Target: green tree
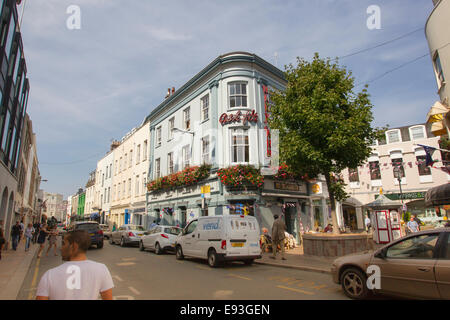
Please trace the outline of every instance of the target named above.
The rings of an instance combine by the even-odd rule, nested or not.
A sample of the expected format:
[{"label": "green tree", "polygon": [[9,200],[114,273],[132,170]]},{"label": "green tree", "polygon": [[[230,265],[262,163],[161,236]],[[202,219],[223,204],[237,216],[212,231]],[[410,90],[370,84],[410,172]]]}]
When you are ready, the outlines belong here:
[{"label": "green tree", "polygon": [[312,62],[308,62],[301,58],[297,58],[298,66],[291,65],[286,66],[285,76],[288,82],[285,90],[271,92],[272,103],[270,125],[272,129],[278,129],[280,138],[280,160],[284,161],[296,172],[300,174],[307,173],[311,178],[323,173],[326,180],[331,205],[333,228],[334,232],[338,232],[336,215],[335,200],[342,201],[348,197],[344,190],[345,185],[340,176],[341,171],[346,168],[355,168],[363,163],[369,156],[371,152],[371,146],[380,136],[382,129],[375,129],[370,125],[373,119],[372,107],[366,85],[361,92],[354,94],[354,79],[347,70],[329,59],[320,59],[316,52]]}]

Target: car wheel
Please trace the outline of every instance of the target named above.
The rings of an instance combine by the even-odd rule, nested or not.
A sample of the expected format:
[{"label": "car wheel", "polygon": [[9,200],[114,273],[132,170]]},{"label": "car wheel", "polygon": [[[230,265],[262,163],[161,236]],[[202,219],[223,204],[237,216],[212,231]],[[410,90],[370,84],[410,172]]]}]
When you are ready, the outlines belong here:
[{"label": "car wheel", "polygon": [[357,299],[359,300],[367,298],[369,294],[369,290],[366,285],[367,277],[364,273],[359,270],[355,268],[349,268],[344,271],[341,276],[341,284],[345,294],[349,297],[353,299]]},{"label": "car wheel", "polygon": [[98,243],[97,244],[97,249],[99,249],[103,248],[103,241],[102,241]]},{"label": "car wheel", "polygon": [[183,250],[182,252],[182,248],[179,244],[176,248],[176,259],[178,260],[182,260],[184,259]]},{"label": "car wheel", "polygon": [[252,265],[254,263],[254,259],[247,259],[249,260],[244,260],[244,264],[247,265]]},{"label": "car wheel", "polygon": [[162,252],[162,250],[159,243],[157,242],[155,245],[155,254],[160,255]]},{"label": "car wheel", "polygon": [[120,242],[120,246],[123,247],[125,246],[124,238],[122,237]]},{"label": "car wheel", "polygon": [[216,251],[213,249],[211,249],[208,253],[208,265],[211,267],[217,267],[218,265],[218,257]]},{"label": "car wheel", "polygon": [[142,240],[139,242],[139,249],[140,251],[144,251],[145,250]]}]

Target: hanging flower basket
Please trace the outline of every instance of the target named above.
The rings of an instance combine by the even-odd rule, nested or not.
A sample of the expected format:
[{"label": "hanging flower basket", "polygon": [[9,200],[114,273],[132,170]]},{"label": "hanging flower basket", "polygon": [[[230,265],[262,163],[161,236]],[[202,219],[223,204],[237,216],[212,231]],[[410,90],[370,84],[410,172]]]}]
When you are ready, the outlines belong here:
[{"label": "hanging flower basket", "polygon": [[259,169],[249,165],[237,165],[226,168],[219,169],[217,174],[222,183],[227,187],[233,189],[239,190],[243,189],[247,189],[248,187],[257,189],[262,187],[264,183],[264,178],[261,174]]},{"label": "hanging flower basket", "polygon": [[308,180],[309,178],[307,174],[302,175],[294,173],[290,167],[285,163],[284,163],[280,165],[277,172],[274,176],[274,179],[279,180],[292,180],[296,179],[301,180]]},{"label": "hanging flower basket", "polygon": [[210,174],[211,165],[204,165],[200,166],[195,166],[186,168],[182,171],[166,176],[160,178],[150,182],[147,184],[147,188],[150,193],[165,190],[171,190],[175,189],[179,187],[184,187],[193,185],[204,179],[208,178]]}]

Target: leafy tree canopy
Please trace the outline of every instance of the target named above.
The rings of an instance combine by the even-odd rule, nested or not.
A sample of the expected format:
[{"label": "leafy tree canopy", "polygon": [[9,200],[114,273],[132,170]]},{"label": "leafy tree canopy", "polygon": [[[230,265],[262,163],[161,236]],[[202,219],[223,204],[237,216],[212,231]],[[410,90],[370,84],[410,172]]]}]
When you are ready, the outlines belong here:
[{"label": "leafy tree canopy", "polygon": [[270,125],[272,129],[278,129],[280,137],[280,150],[281,160],[285,162],[295,171],[313,176],[324,174],[326,178],[331,200],[336,196],[341,199],[347,197],[343,191],[344,183],[337,177],[330,176],[333,172],[336,176],[345,168],[355,168],[363,163],[370,156],[371,150],[370,146],[380,137],[381,129],[375,129],[370,125],[373,119],[372,107],[366,85],[360,93],[354,93],[354,79],[351,73],[328,58],[322,60],[316,52],[311,63],[301,58],[297,58],[297,66],[290,65],[286,66],[285,76],[288,82],[287,87],[284,91],[276,91],[271,94],[272,103]]}]

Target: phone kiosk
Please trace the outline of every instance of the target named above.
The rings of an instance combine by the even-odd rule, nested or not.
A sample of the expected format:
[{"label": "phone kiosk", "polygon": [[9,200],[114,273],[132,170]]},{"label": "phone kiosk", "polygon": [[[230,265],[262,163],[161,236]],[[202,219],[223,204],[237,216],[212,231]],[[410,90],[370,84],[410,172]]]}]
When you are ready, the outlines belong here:
[{"label": "phone kiosk", "polygon": [[385,244],[402,237],[401,224],[401,207],[402,205],[400,201],[394,201],[381,194],[374,202],[370,203],[365,206],[371,211],[371,224],[373,228],[373,240],[379,244]]}]

